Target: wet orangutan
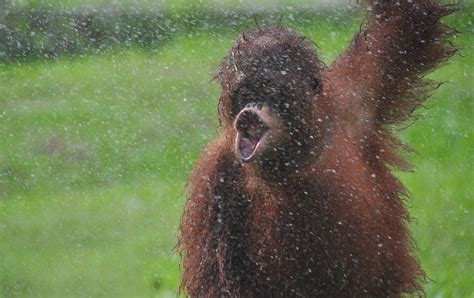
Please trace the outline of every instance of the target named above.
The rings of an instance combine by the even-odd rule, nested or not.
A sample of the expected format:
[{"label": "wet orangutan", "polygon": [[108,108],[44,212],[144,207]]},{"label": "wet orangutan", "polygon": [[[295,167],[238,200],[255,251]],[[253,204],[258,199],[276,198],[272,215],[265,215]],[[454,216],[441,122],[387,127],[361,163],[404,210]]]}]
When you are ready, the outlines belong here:
[{"label": "wet orangutan", "polygon": [[181,224],[179,246],[183,257],[181,290],[192,297],[293,297],[386,297],[421,292],[424,274],[412,252],[412,244],[407,225],[408,213],[401,199],[408,195],[403,185],[391,172],[391,168],[405,169],[408,165],[399,154],[404,147],[394,134],[395,129],[412,116],[413,111],[421,105],[435,85],[422,77],[455,52],[447,40],[453,32],[439,20],[453,11],[433,0],[367,0],[370,7],[367,24],[356,34],[347,50],[328,67],[319,60],[313,44],[300,35],[282,27],[260,28],[240,35],[228,55],[223,59],[216,76],[222,87],[219,103],[219,112],[222,132],[204,151],[196,166],[189,182],[189,193]]}]

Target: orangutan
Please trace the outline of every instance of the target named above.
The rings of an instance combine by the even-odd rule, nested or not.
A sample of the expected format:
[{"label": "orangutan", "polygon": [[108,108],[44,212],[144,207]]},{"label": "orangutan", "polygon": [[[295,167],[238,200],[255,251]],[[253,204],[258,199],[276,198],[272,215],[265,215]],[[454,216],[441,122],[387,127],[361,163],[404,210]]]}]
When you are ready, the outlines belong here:
[{"label": "orangutan", "polygon": [[441,18],[452,13],[451,9],[433,0],[367,0],[369,15],[367,24],[356,34],[347,50],[328,67],[319,60],[314,45],[301,35],[281,26],[261,28],[241,34],[219,67],[216,77],[222,88],[219,103],[220,135],[206,148],[198,161],[188,184],[189,190],[181,225],[179,246],[183,257],[182,292],[193,297],[382,297],[421,293],[424,273],[413,254],[411,237],[407,227],[408,214],[402,200],[408,193],[392,172],[392,168],[405,169],[408,165],[399,154],[404,147],[394,133],[423,103],[436,85],[422,77],[457,51],[448,43],[453,31],[441,22]]}]

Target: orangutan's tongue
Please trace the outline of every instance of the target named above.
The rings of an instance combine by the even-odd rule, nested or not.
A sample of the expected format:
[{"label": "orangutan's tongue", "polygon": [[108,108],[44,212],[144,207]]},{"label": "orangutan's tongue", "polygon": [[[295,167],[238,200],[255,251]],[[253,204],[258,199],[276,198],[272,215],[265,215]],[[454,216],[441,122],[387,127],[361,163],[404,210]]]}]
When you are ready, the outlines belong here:
[{"label": "orangutan's tongue", "polygon": [[251,156],[255,149],[258,143],[259,139],[257,138],[253,139],[246,137],[242,137],[240,141],[239,148],[240,151],[242,156],[245,158]]}]

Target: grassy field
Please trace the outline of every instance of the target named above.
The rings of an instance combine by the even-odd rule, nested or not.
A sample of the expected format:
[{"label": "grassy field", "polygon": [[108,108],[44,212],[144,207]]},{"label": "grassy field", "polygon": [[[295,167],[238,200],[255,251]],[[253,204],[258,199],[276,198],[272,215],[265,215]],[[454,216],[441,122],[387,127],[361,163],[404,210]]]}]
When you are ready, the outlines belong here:
[{"label": "grassy field", "polygon": [[[186,10],[192,7],[210,7],[233,8],[237,7],[256,8],[271,8],[289,6],[296,7],[322,5],[324,6],[333,5],[345,5],[355,3],[348,0],[259,0],[202,0],[198,1],[182,0],[10,0],[11,3],[18,7],[24,6],[31,7],[45,6],[48,7],[58,7],[66,9],[73,9],[87,7],[99,8],[122,7],[128,8],[132,7],[139,8],[169,8],[182,10]],[[444,0],[445,3],[464,3],[473,4],[474,0]]]},{"label": "grassy field", "polygon": [[[122,297],[138,296],[175,297],[179,282],[179,255],[173,250],[177,237],[177,227],[184,201],[183,189],[186,178],[201,149],[217,132],[216,105],[219,88],[209,80],[215,68],[238,32],[227,33],[206,31],[176,37],[153,54],[139,49],[112,50],[100,55],[7,65],[0,65],[0,253],[0,297],[42,296],[47,297],[93,296]],[[419,249],[417,253],[432,282],[425,285],[428,297],[474,297],[473,273],[474,227],[473,211],[474,149],[474,52],[473,13],[468,12],[451,19],[465,34],[455,40],[464,49],[463,57],[457,56],[446,66],[432,74],[432,78],[450,81],[439,89],[429,103],[430,109],[420,112],[428,118],[415,124],[403,133],[403,138],[418,151],[409,157],[415,165],[415,173],[399,173],[413,194],[407,204],[416,220],[411,225]],[[318,42],[324,60],[329,63],[346,44],[358,25],[347,27],[321,20],[297,29]]]},{"label": "grassy field", "polygon": [[181,0],[92,0],[10,0],[10,3],[17,7],[25,6],[30,7],[46,6],[47,7],[57,7],[67,9],[74,9],[87,7],[100,8],[122,7],[126,8],[151,9],[170,9],[187,10],[192,7],[233,8],[237,7],[256,8],[271,8],[287,6],[295,7],[309,5],[313,6],[318,5],[337,5],[350,3],[349,1],[341,0],[301,0],[297,1],[291,0],[203,0],[199,1]]}]

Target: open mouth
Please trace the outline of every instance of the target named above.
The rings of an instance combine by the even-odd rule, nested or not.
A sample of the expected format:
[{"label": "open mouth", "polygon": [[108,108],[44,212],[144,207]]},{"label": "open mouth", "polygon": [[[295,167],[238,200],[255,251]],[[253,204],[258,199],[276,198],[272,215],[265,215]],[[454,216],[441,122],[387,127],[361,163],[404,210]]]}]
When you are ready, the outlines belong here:
[{"label": "open mouth", "polygon": [[258,112],[252,109],[248,109],[241,112],[238,116],[235,126],[238,132],[237,134],[236,147],[238,153],[240,157],[243,161],[248,161],[253,158],[256,154],[268,130],[268,128],[262,120],[258,114]]}]

